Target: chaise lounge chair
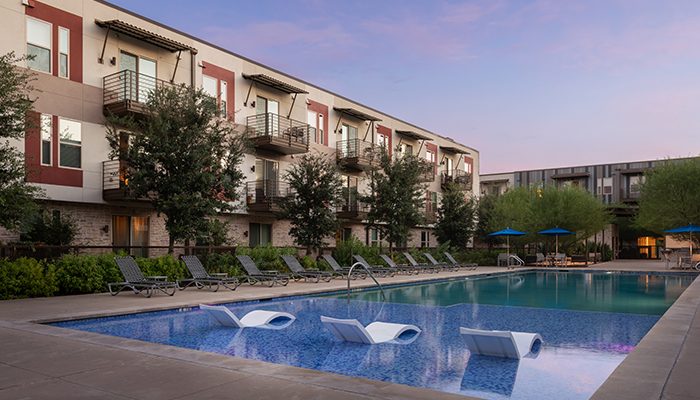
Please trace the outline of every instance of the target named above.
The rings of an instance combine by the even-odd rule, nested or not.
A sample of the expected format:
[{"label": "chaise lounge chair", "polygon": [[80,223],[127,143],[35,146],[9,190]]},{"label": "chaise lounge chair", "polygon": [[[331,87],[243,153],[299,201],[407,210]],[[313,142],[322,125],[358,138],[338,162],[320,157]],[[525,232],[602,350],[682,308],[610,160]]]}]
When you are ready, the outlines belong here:
[{"label": "chaise lounge chair", "polygon": [[392,277],[396,274],[397,270],[393,268],[387,267],[382,267],[378,265],[371,265],[365,260],[363,256],[359,255],[353,255],[354,259],[358,262],[362,264],[373,274],[375,274],[381,277]]},{"label": "chaise lounge chair", "polygon": [[278,271],[269,271],[261,272],[258,268],[253,260],[249,256],[243,255],[237,255],[236,257],[247,273],[247,279],[250,285],[253,285],[259,282],[261,283],[265,283],[270,287],[276,284],[279,284],[283,286],[287,285],[289,281],[289,276],[287,275],[278,273]]},{"label": "chaise lounge chair", "polygon": [[422,271],[437,273],[442,269],[433,265],[426,264],[422,264],[418,263],[415,259],[410,253],[406,252],[403,253],[404,256],[414,268],[418,268]]},{"label": "chaise lounge chair", "polygon": [[[282,329],[287,327],[296,319],[294,315],[284,312],[261,310],[254,310],[239,319],[226,306],[212,306],[200,304],[199,308],[207,313],[223,326],[238,328],[246,328],[248,327],[270,329]],[[286,319],[288,322],[281,324],[271,324],[274,320]]]},{"label": "chaise lounge chair", "polygon": [[397,265],[389,256],[385,254],[381,254],[380,256],[385,262],[389,267],[409,275],[413,274],[417,274],[421,271],[418,268],[412,266],[404,265]]},{"label": "chaise lounge chair", "polygon": [[489,356],[508,358],[520,359],[531,354],[536,357],[539,351],[539,347],[542,342],[542,337],[536,333],[530,333],[506,331],[488,330],[483,330],[460,327],[460,334],[465,336],[467,346],[471,353]]},{"label": "chaise lounge chair", "polygon": [[296,280],[303,279],[306,281],[310,280],[317,283],[321,280],[328,282],[332,279],[332,275],[329,273],[317,270],[306,270],[299,262],[295,256],[289,255],[282,255],[281,257],[292,273],[292,277]]},{"label": "chaise lounge chair", "polygon": [[180,257],[192,276],[192,278],[178,281],[181,291],[190,286],[195,285],[199,289],[206,287],[214,292],[218,291],[219,287],[223,286],[228,289],[235,290],[239,283],[238,279],[234,277],[228,277],[227,273],[215,274],[209,274],[205,269],[198,257],[194,255],[183,256]]},{"label": "chaise lounge chair", "polygon": [[[327,329],[329,329],[339,340],[357,343],[368,344],[390,343],[401,344],[407,344],[415,341],[422,331],[419,328],[413,325],[379,322],[374,322],[365,327],[356,319],[339,319],[323,316],[321,316],[321,321]],[[400,338],[406,332],[414,332],[414,334],[407,338]]]},{"label": "chaise lounge chair", "polygon": [[448,252],[444,252],[444,254],[450,263],[454,266],[458,268],[464,268],[470,270],[475,270],[478,268],[478,264],[474,263],[460,263]]},{"label": "chaise lounge chair", "polygon": [[445,263],[437,261],[430,253],[424,253],[424,257],[436,268],[443,269],[449,271],[456,271],[458,267],[450,265],[449,265]]},{"label": "chaise lounge chair", "polygon": [[[350,272],[350,268],[346,267],[342,267],[335,259],[332,255],[325,254],[321,256],[329,265],[333,270],[336,275],[341,277],[346,278]],[[366,279],[367,275],[362,269],[354,269],[351,277],[349,277],[353,280],[359,278]]]},{"label": "chaise lounge chair", "polygon": [[163,277],[148,276],[144,276],[135,260],[130,256],[115,257],[115,261],[125,279],[125,282],[108,283],[108,290],[113,297],[125,289],[130,289],[136,294],[144,294],[147,298],[152,296],[153,292],[157,290],[170,296],[173,296],[178,287],[177,283],[164,280]]}]

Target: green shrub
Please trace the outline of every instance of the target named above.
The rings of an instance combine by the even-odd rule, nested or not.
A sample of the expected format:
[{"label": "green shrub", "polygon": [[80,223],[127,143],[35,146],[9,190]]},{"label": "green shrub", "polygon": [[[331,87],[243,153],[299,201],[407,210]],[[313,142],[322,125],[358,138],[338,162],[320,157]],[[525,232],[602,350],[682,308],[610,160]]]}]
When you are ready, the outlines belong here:
[{"label": "green shrub", "polygon": [[170,255],[166,255],[154,258],[139,258],[136,260],[144,275],[147,276],[167,276],[169,281],[175,281],[189,277],[189,273],[186,267],[177,259]]},{"label": "green shrub", "polygon": [[259,269],[277,270],[282,272],[287,271],[286,266],[280,257],[282,255],[292,255],[296,256],[298,253],[297,249],[292,247],[273,247],[270,245],[265,245],[252,248],[241,248],[237,249],[237,255],[249,255],[255,262]]},{"label": "green shrub", "polygon": [[338,261],[340,265],[349,266],[354,263],[353,255],[361,255],[369,264],[382,264],[381,258],[379,257],[380,251],[379,247],[375,246],[366,246],[361,241],[354,237],[352,237],[347,240],[339,243],[338,244],[333,253],[334,258]]},{"label": "green shrub", "polygon": [[0,299],[10,299],[32,297],[42,297],[54,295],[57,291],[55,276],[52,266],[30,258],[21,258],[13,261],[5,260],[0,260]]},{"label": "green shrub", "polygon": [[305,256],[300,259],[300,262],[305,269],[317,269],[319,268],[318,264],[314,259],[313,257],[309,256]]},{"label": "green shrub", "polygon": [[98,266],[96,257],[84,255],[80,256],[72,255],[65,255],[55,261],[56,275],[56,279],[58,284],[59,294],[64,295],[91,293],[99,292],[104,290],[106,286],[102,269]]},{"label": "green shrub", "polygon": [[208,273],[226,273],[232,276],[238,276],[242,275],[242,272],[236,261],[235,255],[228,253],[210,253],[212,254],[203,255],[199,257]]}]

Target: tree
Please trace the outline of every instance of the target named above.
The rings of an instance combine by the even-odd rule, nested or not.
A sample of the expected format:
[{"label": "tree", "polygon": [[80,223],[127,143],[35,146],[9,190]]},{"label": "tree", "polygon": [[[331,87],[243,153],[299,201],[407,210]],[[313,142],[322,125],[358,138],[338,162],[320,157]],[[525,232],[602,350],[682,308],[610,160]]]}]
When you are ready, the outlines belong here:
[{"label": "tree", "polygon": [[442,244],[449,242],[454,246],[461,248],[466,248],[467,244],[474,233],[476,222],[476,202],[473,197],[466,198],[463,190],[456,184],[450,183],[443,192],[442,200],[438,210],[438,219],[435,228],[435,233],[439,242]]},{"label": "tree", "polygon": [[40,210],[31,217],[25,225],[20,240],[25,241],[49,245],[64,246],[70,245],[73,241],[79,230],[77,225],[74,220],[70,217],[62,215],[58,212],[49,213],[48,210]]},{"label": "tree", "polygon": [[508,227],[528,232],[528,235],[513,239],[510,242],[523,243],[539,241],[543,238],[537,234],[538,231],[558,226],[576,233],[573,240],[586,238],[603,229],[611,220],[610,214],[604,205],[597,199],[581,188],[571,187],[558,188],[554,186],[549,186],[542,188],[517,188],[509,191],[496,199],[488,227],[491,232]]},{"label": "tree", "polygon": [[12,230],[17,229],[27,216],[33,215],[37,209],[35,198],[42,196],[43,192],[38,187],[28,184],[25,179],[27,174],[25,167],[24,155],[10,141],[22,139],[32,123],[27,117],[33,106],[34,101],[30,96],[32,89],[31,82],[34,76],[26,70],[14,65],[27,58],[15,56],[13,52],[0,56],[0,226]]},{"label": "tree", "polygon": [[492,194],[486,194],[479,199],[477,207],[477,222],[475,236],[477,238],[483,243],[488,245],[489,249],[493,247],[493,245],[499,242],[499,238],[487,235],[492,232],[489,228],[497,196]]},{"label": "tree", "polygon": [[290,220],[291,224],[290,234],[298,245],[306,247],[307,256],[314,249],[318,250],[325,245],[324,239],[334,233],[338,225],[336,217],[335,208],[341,198],[342,182],[335,161],[323,154],[306,154],[287,171],[284,177],[294,195],[283,198],[280,203],[281,210],[280,217]]},{"label": "tree", "polygon": [[639,211],[635,222],[638,227],[649,230],[653,232],[660,233],[667,229],[690,224],[700,224],[700,171],[700,158],[694,158],[689,160],[674,162],[670,161],[656,167],[652,170],[645,174],[645,181],[642,185],[639,206]]},{"label": "tree", "polygon": [[390,253],[395,245],[400,245],[407,242],[410,236],[410,228],[424,221],[424,216],[420,210],[425,199],[425,188],[420,182],[420,176],[433,165],[428,165],[416,156],[410,155],[392,158],[385,149],[381,149],[378,167],[371,169],[369,175],[370,180],[369,193],[362,198],[370,207],[368,214],[369,225],[374,227],[389,241]]},{"label": "tree", "polygon": [[[169,251],[172,252],[175,241],[188,241],[209,230],[208,217],[231,210],[239,194],[238,189],[244,177],[239,168],[243,150],[243,138],[237,134],[231,121],[220,117],[215,100],[201,90],[180,85],[161,87],[151,93],[146,103],[145,117],[140,118],[111,116],[107,117],[108,135],[113,157],[118,157],[129,166],[124,172],[128,188],[136,197],[148,199],[157,213],[165,216],[166,228],[169,234]],[[124,130],[129,132],[128,149],[122,147]]]}]

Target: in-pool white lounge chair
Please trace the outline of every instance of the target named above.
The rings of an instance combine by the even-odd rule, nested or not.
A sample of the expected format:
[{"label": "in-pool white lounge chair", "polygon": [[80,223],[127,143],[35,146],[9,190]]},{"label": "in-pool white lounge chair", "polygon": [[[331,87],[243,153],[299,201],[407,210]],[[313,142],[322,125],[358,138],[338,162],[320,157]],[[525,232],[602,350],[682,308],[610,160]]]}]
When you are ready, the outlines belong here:
[{"label": "in-pool white lounge chair", "polygon": [[[421,332],[419,328],[413,325],[381,322],[374,322],[365,327],[357,319],[339,319],[323,316],[321,316],[321,321],[339,340],[367,344],[391,343],[400,344],[407,344],[415,341]],[[410,331],[415,333],[406,339],[399,338],[402,334]]]},{"label": "in-pool white lounge chair", "polygon": [[472,354],[519,359],[528,356],[532,351],[534,356],[538,355],[536,350],[533,353],[533,346],[541,344],[542,338],[539,334],[535,333],[513,332],[509,331],[483,330],[460,327],[460,333],[465,336],[466,340],[467,346]]},{"label": "in-pool white lounge chair", "polygon": [[[248,313],[239,320],[226,306],[212,306],[200,304],[199,308],[205,311],[219,323],[224,326],[236,328],[244,328],[251,327],[269,329],[282,329],[287,327],[296,319],[294,315],[285,312],[261,310],[255,310]],[[277,319],[286,319],[287,322],[280,324],[270,324]]]}]

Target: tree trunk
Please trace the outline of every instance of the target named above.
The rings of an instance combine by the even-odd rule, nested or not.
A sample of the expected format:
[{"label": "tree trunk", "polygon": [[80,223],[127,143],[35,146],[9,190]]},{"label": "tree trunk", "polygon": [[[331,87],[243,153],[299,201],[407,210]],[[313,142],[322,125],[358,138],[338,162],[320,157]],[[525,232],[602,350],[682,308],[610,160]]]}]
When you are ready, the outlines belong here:
[{"label": "tree trunk", "polygon": [[172,255],[174,252],[174,239],[172,235],[169,235],[168,252],[168,254]]},{"label": "tree trunk", "polygon": [[312,250],[313,250],[311,245],[308,245],[306,248],[306,256],[310,256],[312,254]]}]

